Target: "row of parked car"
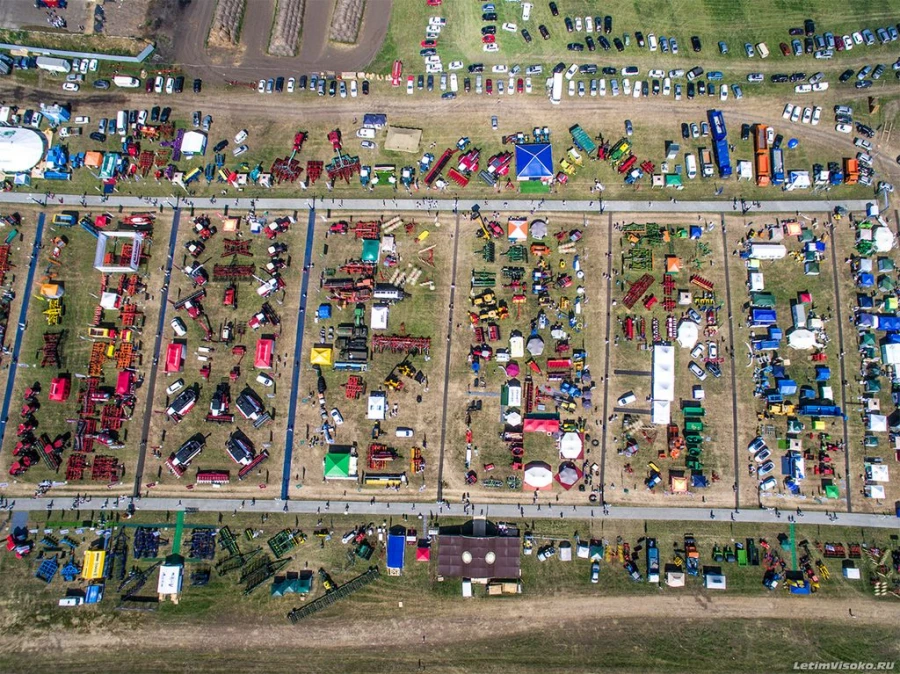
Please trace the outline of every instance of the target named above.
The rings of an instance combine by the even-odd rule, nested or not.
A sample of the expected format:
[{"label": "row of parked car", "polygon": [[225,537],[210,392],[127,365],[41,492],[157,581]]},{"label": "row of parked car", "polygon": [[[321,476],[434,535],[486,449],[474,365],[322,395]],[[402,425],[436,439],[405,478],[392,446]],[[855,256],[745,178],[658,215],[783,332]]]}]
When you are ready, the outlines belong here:
[{"label": "row of parked car", "polygon": [[356,98],[361,90],[362,95],[369,95],[370,89],[370,84],[368,80],[362,80],[360,84],[355,80],[344,81],[312,74],[314,75],[302,75],[298,78],[290,77],[286,79],[282,76],[266,79],[260,79],[257,86],[258,93],[264,94],[281,93],[286,92],[290,94],[296,91],[307,91],[316,92],[320,96],[328,95],[334,97],[339,94],[341,98],[352,97]]}]

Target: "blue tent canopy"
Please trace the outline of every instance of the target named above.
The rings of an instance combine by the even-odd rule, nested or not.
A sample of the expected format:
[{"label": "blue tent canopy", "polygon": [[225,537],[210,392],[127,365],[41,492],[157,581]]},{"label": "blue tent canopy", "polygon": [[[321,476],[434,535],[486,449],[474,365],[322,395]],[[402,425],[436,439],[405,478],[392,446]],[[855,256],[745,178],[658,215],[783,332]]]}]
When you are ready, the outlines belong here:
[{"label": "blue tent canopy", "polygon": [[553,171],[552,149],[550,143],[534,143],[532,144],[519,144],[515,146],[515,155],[517,180],[539,180],[552,178]]}]

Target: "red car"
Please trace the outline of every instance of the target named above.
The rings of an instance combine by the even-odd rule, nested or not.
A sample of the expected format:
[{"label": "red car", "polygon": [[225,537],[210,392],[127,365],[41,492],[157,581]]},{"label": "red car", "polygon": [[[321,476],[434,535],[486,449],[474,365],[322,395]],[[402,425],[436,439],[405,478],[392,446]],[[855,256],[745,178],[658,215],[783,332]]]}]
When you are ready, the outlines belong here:
[{"label": "red car", "polygon": [[495,36],[491,34],[486,34],[488,35],[483,35],[482,39],[482,43],[485,44],[491,44],[495,43]]},{"label": "red car", "polygon": [[787,43],[783,42],[781,43],[780,44],[780,49],[782,54],[787,57],[791,56],[791,50]]},{"label": "red car", "polygon": [[491,79],[487,79],[486,82],[486,91],[487,95],[492,95],[493,91],[493,84]]},{"label": "red car", "polygon": [[521,77],[517,80],[516,87],[516,92],[521,94],[524,90],[524,81]]},{"label": "red car", "polygon": [[426,0],[428,6],[440,6],[442,2],[442,0]]},{"label": "red car", "polygon": [[435,40],[421,40],[420,44],[422,48],[436,48],[437,46],[437,41]]}]

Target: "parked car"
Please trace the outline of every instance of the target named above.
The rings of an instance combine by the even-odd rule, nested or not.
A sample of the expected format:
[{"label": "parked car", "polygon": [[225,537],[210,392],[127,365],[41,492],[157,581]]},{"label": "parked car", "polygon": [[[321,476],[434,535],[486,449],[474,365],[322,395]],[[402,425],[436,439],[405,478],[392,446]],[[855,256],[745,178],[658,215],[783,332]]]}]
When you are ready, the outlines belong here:
[{"label": "parked car", "polygon": [[760,483],[759,488],[760,491],[770,491],[774,490],[777,485],[777,481],[772,477],[767,477]]}]

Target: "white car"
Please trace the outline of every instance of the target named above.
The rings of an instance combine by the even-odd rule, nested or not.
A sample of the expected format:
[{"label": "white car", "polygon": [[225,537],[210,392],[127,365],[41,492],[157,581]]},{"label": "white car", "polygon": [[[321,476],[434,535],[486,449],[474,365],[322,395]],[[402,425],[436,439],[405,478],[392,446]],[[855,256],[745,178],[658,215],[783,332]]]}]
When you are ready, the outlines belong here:
[{"label": "white car", "polygon": [[576,87],[575,82],[574,80],[570,80],[568,84],[568,94],[570,97],[575,95]]},{"label": "white car", "polygon": [[565,78],[571,81],[573,77],[577,74],[578,70],[578,64],[572,64],[565,73]]},{"label": "white car", "polygon": [[368,140],[363,140],[360,144],[363,149],[375,149],[377,145],[373,142]]},{"label": "white car", "polygon": [[812,122],[810,122],[814,125],[819,125],[822,109],[819,105],[813,108]]},{"label": "white car", "polygon": [[801,122],[805,124],[810,124],[812,120],[812,107],[805,107],[803,111],[802,116]]},{"label": "white car", "polygon": [[582,19],[581,17],[576,17],[574,21],[575,27],[575,31],[577,32],[581,32],[583,28],[583,24]]},{"label": "white car", "polygon": [[461,70],[464,66],[463,61],[451,61],[449,64],[448,69],[451,71]]},{"label": "white car", "polygon": [[344,419],[341,413],[338,408],[331,408],[330,415],[336,426],[342,425],[344,423]]},{"label": "white car", "polygon": [[502,29],[509,32],[514,33],[518,30],[516,23],[507,22],[502,25]]},{"label": "white car", "polygon": [[813,86],[807,83],[803,83],[795,85],[795,92],[799,94],[808,93],[813,92]]},{"label": "white car", "polygon": [[721,86],[720,87],[720,101],[727,101],[728,97],[728,89],[727,85],[723,85]]},{"label": "white car", "polygon": [[174,332],[177,336],[182,337],[187,334],[187,329],[185,324],[183,320],[179,317],[174,317],[170,323],[171,326]]},{"label": "white car", "polygon": [[530,94],[531,94],[533,90],[531,77],[526,77],[525,82],[525,93]]},{"label": "white car", "polygon": [[777,481],[772,477],[768,477],[760,483],[759,488],[760,491],[772,491],[777,486]]},{"label": "white car", "polygon": [[456,73],[450,73],[450,91],[454,92],[458,92],[458,78]]},{"label": "white car", "polygon": [[533,8],[533,4],[527,2],[522,4],[522,10],[523,12],[522,17],[522,21],[526,21],[530,20],[530,15]]},{"label": "white car", "polygon": [[237,157],[247,152],[249,148],[247,145],[241,145],[237,147],[232,151],[233,156]]},{"label": "white car", "polygon": [[72,82],[64,82],[61,88],[65,91],[76,92],[80,90],[80,85],[76,83]]},{"label": "white car", "polygon": [[623,92],[625,96],[631,95],[631,80],[627,77],[623,79],[622,84]]},{"label": "white car", "polygon": [[584,21],[585,28],[585,32],[590,33],[594,32],[594,26],[593,17],[587,16]]},{"label": "white car", "polygon": [[785,120],[790,120],[794,109],[793,105],[789,103],[786,103],[782,115]]},{"label": "white car", "polygon": [[[507,73],[509,68],[505,65],[496,65],[492,67],[492,72],[495,73]],[[577,66],[575,66],[576,68],[577,70]]]},{"label": "white car", "polygon": [[640,98],[642,90],[642,85],[641,81],[636,81],[633,87],[633,98]]},{"label": "white car", "polygon": [[266,387],[272,387],[274,384],[274,380],[268,375],[264,373],[259,373],[256,377],[256,381],[262,385]]},{"label": "white car", "polygon": [[844,47],[846,51],[851,51],[853,48],[853,41],[850,35],[847,34],[842,36],[842,39],[844,43]]},{"label": "white car", "polygon": [[707,344],[708,348],[708,356],[710,360],[714,360],[718,359],[718,343],[710,340]]},{"label": "white car", "polygon": [[349,90],[350,88],[350,97],[354,98],[358,97],[358,85],[356,80],[351,80]]},{"label": "white car", "polygon": [[669,96],[671,93],[671,81],[669,77],[665,77],[663,81],[662,94],[664,96]]},{"label": "white car", "polygon": [[147,121],[148,117],[148,110],[140,110],[138,114],[138,125],[145,125]]},{"label": "white car", "polygon": [[864,40],[861,32],[857,31],[851,34],[852,40],[854,44],[858,46],[864,44]]},{"label": "white car", "polygon": [[174,78],[169,76],[166,80],[165,89],[165,94],[173,94],[174,90]]},{"label": "white car", "polygon": [[96,59],[90,59],[89,64],[89,71],[92,72],[97,72],[98,68],[98,60]]},{"label": "white car", "polygon": [[764,448],[754,455],[754,459],[756,462],[761,464],[771,457],[771,452],[768,448]]},{"label": "white car", "polygon": [[489,53],[494,53],[499,52],[499,46],[495,43],[491,43],[489,44],[484,44],[482,47],[484,52]]},{"label": "white car", "polygon": [[605,97],[607,92],[607,86],[606,79],[602,78],[599,82],[599,94],[601,97]]},{"label": "white car", "polygon": [[802,109],[800,105],[795,105],[791,115],[791,121],[795,123],[798,122],[802,113]]},{"label": "white car", "polygon": [[849,134],[852,132],[852,127],[850,124],[840,123],[835,125],[835,130],[840,133]]},{"label": "white car", "polygon": [[161,76],[157,76],[154,80],[154,91],[157,95],[163,93],[164,83],[164,78]]},{"label": "white car", "polygon": [[705,347],[703,343],[699,343],[691,350],[690,354],[692,358],[699,358],[703,355],[705,351]]},{"label": "white car", "polygon": [[75,124],[89,124],[90,122],[90,117],[86,116],[77,116],[74,121]]},{"label": "white car", "polygon": [[239,131],[234,138],[234,144],[240,144],[247,139],[248,135],[248,130],[244,129]]},{"label": "white car", "polygon": [[287,80],[287,93],[294,93],[295,89],[295,85],[296,81],[294,77],[292,77]]},{"label": "white car", "polygon": [[829,82],[819,82],[811,86],[814,92],[820,92],[828,90],[829,86]]},{"label": "white car", "polygon": [[767,447],[765,441],[761,437],[757,437],[748,444],[748,451],[752,454],[756,453]]},{"label": "white car", "polygon": [[636,401],[636,396],[631,390],[621,396],[617,400],[617,406],[626,406]]},{"label": "white car", "polygon": [[414,433],[414,429],[407,427],[398,427],[395,432],[396,437],[406,438],[413,437]]},{"label": "white car", "polygon": [[703,381],[707,378],[707,373],[698,365],[695,362],[691,361],[688,366],[688,368],[690,371],[698,380]]},{"label": "white car", "polygon": [[[264,79],[260,79],[258,83],[257,90],[258,93],[265,93],[266,87],[266,80]],[[167,93],[169,93],[168,90]]]},{"label": "white car", "polygon": [[408,76],[407,80],[407,84],[406,91],[407,95],[413,95],[415,86],[415,80],[413,76]]},{"label": "white car", "polygon": [[[773,472],[775,467],[773,461],[769,461],[760,466],[757,472],[758,477],[763,478]],[[774,478],[770,477],[763,481],[764,482]]]},{"label": "white car", "polygon": [[664,71],[660,69],[651,69],[647,75],[652,79],[660,79],[665,77]]},{"label": "white car", "polygon": [[166,388],[167,395],[171,395],[181,390],[184,386],[184,379],[178,379]]}]

